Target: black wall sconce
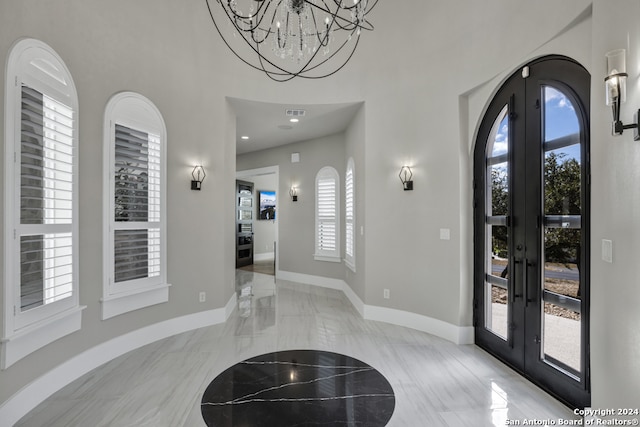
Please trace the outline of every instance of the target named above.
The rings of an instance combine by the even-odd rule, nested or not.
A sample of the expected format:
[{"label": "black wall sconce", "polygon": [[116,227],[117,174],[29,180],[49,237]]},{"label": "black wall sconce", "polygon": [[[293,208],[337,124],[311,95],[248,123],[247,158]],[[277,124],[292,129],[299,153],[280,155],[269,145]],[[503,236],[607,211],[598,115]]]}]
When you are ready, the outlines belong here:
[{"label": "black wall sconce", "polygon": [[195,166],[192,172],[191,190],[201,190],[201,186],[206,176],[203,166],[199,165]]},{"label": "black wall sconce", "polygon": [[292,201],[295,202],[297,202],[298,198],[297,191],[296,187],[291,187],[289,191],[290,196]]},{"label": "black wall sconce", "polygon": [[411,190],[413,190],[412,172],[410,167],[408,166],[402,166],[402,167],[399,174],[400,179],[403,185],[403,189],[406,191]]},{"label": "black wall sconce", "polygon": [[606,53],[607,65],[607,75],[604,80],[606,93],[606,105],[612,107],[613,120],[612,127],[612,135],[621,135],[625,129],[634,129],[634,140],[640,140],[640,135],[638,129],[638,119],[640,115],[639,109],[634,116],[635,124],[624,125],[620,119],[621,104],[626,101],[626,80],[628,76],[626,72],[626,53],[624,49],[617,49]]}]

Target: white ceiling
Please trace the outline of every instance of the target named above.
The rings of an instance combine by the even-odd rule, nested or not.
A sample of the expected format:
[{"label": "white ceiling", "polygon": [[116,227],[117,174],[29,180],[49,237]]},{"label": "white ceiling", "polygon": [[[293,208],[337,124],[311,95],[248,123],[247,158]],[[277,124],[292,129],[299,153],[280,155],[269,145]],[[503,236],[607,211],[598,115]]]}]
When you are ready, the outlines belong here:
[{"label": "white ceiling", "polygon": [[[352,103],[312,105],[295,104],[278,104],[252,101],[235,98],[227,98],[234,110],[237,118],[236,125],[236,153],[241,154],[271,148],[278,146],[327,136],[345,131],[359,109],[363,104],[362,102]],[[286,109],[300,109],[305,110],[305,115],[299,118],[299,123],[291,123],[286,113]],[[249,136],[249,140],[242,140],[241,136]]]}]

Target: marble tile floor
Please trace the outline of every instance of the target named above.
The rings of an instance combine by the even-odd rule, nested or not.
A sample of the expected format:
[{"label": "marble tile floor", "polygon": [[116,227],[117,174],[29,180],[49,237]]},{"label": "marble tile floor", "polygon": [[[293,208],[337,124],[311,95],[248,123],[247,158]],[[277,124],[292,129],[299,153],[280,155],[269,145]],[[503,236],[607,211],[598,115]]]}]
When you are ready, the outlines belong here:
[{"label": "marble tile floor", "polygon": [[274,351],[314,349],[345,354],[371,365],[387,378],[395,392],[396,406],[388,426],[406,427],[439,426],[504,426],[509,421],[575,419],[572,411],[475,346],[455,344],[423,332],[379,322],[363,320],[342,292],[280,280],[275,283],[271,276],[237,270],[238,307],[225,324],[202,328],[163,339],[121,356],[95,369],[57,392],[24,417],[17,425],[23,427],[97,427],[102,426],[205,427],[200,406],[204,391],[215,377],[239,361]]}]

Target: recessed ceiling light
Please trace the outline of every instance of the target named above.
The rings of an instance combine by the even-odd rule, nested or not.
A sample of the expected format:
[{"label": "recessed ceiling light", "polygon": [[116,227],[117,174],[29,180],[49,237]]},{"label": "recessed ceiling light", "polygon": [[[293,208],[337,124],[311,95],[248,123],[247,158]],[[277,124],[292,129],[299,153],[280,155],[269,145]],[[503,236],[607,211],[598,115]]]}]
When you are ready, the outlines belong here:
[{"label": "recessed ceiling light", "polygon": [[241,139],[244,140],[248,140],[249,138],[249,136],[241,136]]},{"label": "recessed ceiling light", "polygon": [[295,118],[291,118],[289,121],[293,123],[295,123],[299,122],[299,119]]}]

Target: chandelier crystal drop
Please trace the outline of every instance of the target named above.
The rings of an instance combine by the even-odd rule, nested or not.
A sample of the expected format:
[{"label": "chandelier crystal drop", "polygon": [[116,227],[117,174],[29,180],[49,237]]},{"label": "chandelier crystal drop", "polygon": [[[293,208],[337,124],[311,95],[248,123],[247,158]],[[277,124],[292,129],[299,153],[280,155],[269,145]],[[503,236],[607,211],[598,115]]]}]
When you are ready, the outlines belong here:
[{"label": "chandelier crystal drop", "polygon": [[[330,76],[345,66],[354,53],[363,30],[373,31],[373,26],[367,19],[367,15],[375,6],[378,0],[206,0],[212,22],[225,43],[239,59],[254,68],[264,72],[272,79],[278,81],[287,81],[297,77],[315,79]],[[225,19],[228,23],[232,34],[223,34],[221,23]]]}]

